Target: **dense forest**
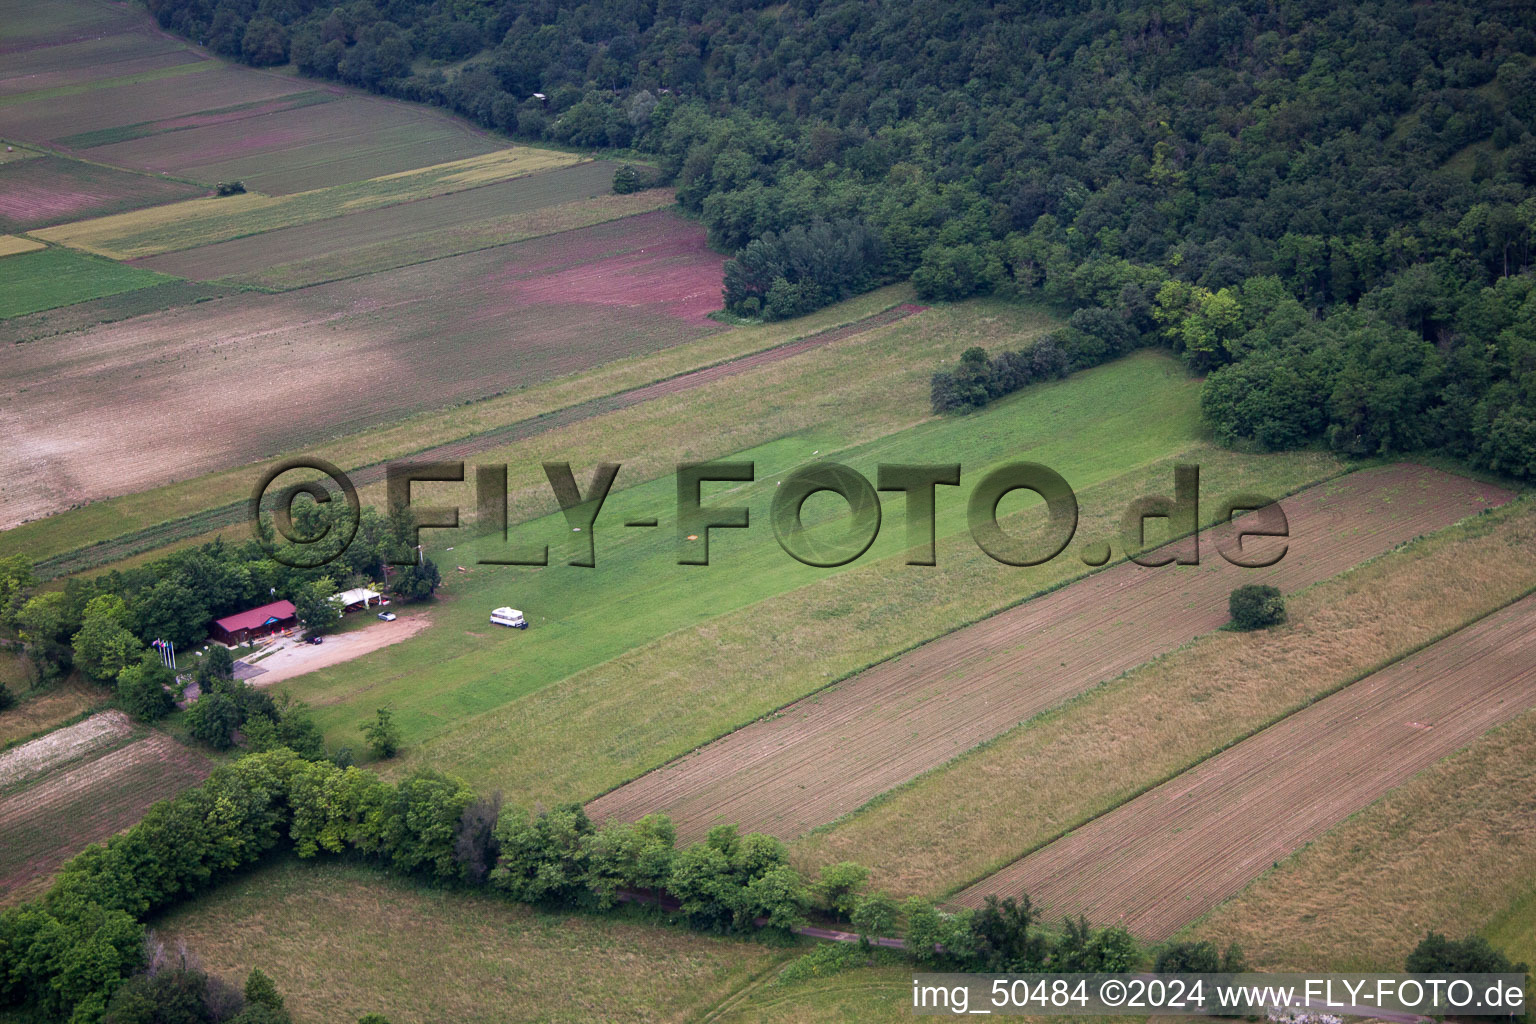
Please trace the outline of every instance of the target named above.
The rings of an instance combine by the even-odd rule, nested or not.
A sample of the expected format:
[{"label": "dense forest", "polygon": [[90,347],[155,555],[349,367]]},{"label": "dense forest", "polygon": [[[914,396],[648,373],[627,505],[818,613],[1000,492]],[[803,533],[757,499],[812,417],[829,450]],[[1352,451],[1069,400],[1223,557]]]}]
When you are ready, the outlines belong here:
[{"label": "dense forest", "polygon": [[646,154],[731,260],[724,297],[733,313],[774,318],[794,315],[890,280],[909,279],[930,299],[989,293],[1043,300],[1074,316],[1060,340],[1079,366],[1138,344],[1169,344],[1204,375],[1203,411],[1224,442],[1270,449],[1318,442],[1358,455],[1434,449],[1513,476],[1536,477],[1536,294],[1529,269],[1536,209],[1536,6],[1512,1],[1330,4],[1319,0],[1115,0],[1037,5],[966,0],[796,0],[770,4],[741,0],[439,0],[353,0],[149,0],[161,24],[226,55],[444,106],[517,137]]}]

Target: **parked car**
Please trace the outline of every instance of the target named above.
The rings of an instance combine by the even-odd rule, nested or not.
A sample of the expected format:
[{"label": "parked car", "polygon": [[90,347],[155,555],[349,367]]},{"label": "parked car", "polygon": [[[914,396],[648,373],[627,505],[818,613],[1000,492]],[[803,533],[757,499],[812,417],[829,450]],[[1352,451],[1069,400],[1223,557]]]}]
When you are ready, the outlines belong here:
[{"label": "parked car", "polygon": [[389,612],[380,612],[377,616],[378,619],[385,621],[395,621],[397,618],[396,614]]},{"label": "parked car", "polygon": [[305,642],[314,645],[320,645],[323,641],[323,637],[317,635],[306,638]]}]

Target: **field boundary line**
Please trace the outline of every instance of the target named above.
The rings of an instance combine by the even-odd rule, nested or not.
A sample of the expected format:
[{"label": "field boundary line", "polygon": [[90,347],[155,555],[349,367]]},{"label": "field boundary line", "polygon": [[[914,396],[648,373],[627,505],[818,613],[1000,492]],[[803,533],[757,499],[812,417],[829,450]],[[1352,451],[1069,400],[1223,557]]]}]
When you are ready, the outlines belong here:
[{"label": "field boundary line", "polygon": [[[624,399],[692,376],[705,374],[752,360],[774,363],[840,340],[901,322],[927,307],[900,301],[871,314],[739,355],[692,367],[631,387],[601,395],[484,430],[346,469],[359,487],[383,480],[382,469],[393,461],[429,457],[436,453],[471,454],[638,405],[674,392],[663,391],[625,403]],[[210,531],[240,524],[249,508],[247,498],[160,522],[128,533],[49,556],[33,565],[35,574],[44,582],[69,574],[85,571]],[[724,373],[698,380],[696,387],[736,374]],[[611,408],[602,407],[610,403],[620,403]],[[482,401],[502,396],[493,394]]]},{"label": "field boundary line", "polygon": [[[703,749],[759,722],[776,718],[793,705],[806,701],[882,664],[895,660],[948,636],[1084,580],[1129,561],[1129,555],[1096,567],[1086,567],[1082,574],[1041,588],[1004,605],[964,621],[941,633],[915,642],[888,655],[863,664],[752,719],[738,724],[674,757],[641,772],[583,801],[583,807],[646,776],[679,763]],[[1316,478],[1276,498],[1278,502],[1308,489],[1339,479],[1352,473],[1392,464],[1391,460],[1373,460],[1356,467],[1345,466],[1339,472]],[[800,838],[817,834],[887,796],[883,793],[830,823],[807,831]],[[1170,545],[1191,535],[1187,533],[1167,538],[1159,547]],[[960,754],[957,758],[996,740],[1006,732]],[[1200,532],[1221,524],[1213,521],[1199,526]],[[909,785],[929,772],[925,772],[900,785]],[[939,770],[942,764],[927,771]],[[1184,452],[1169,457],[1176,459]],[[900,786],[886,792],[895,792]],[[954,763],[952,759],[943,764]],[[1066,706],[1066,701],[1057,707]]]},{"label": "field boundary line", "polygon": [[[1290,718],[1317,703],[1350,688],[1398,663],[1414,656],[1498,613],[1536,593],[1536,585],[1532,585],[1513,598],[1493,608],[1475,615],[1456,626],[1441,631],[1422,642],[1398,654],[1388,657],[1371,667],[1286,709],[1275,716],[1189,762],[1182,767],[1167,773],[1130,793],[1125,798],[1089,815],[1034,844],[1021,853],[1006,860],[966,881],[948,887],[939,894],[937,900],[948,900],[961,891],[979,884],[988,878],[1060,840],[1100,818],[1193,770],[1202,764]],[[1054,713],[1071,706],[1068,701],[1047,713]],[[1080,699],[1098,691],[1098,687],[1077,696],[1074,700]],[[1100,686],[1111,685],[1130,673],[1126,673],[1114,680],[1107,681]],[[1453,523],[1448,529],[1469,521],[1473,516]],[[1015,727],[1023,728],[1043,715]],[[1451,756],[1460,751],[1463,747],[1446,755]],[[1380,797],[1365,806],[1373,806]],[[1183,650],[1190,645],[1186,644],[1176,650]],[[1399,787],[1394,786],[1383,797]],[[1494,728],[1503,728],[1506,722]],[[1314,586],[1329,582],[1325,580]],[[1199,642],[1200,637],[1190,643]],[[1329,831],[1338,826],[1337,822]]]}]

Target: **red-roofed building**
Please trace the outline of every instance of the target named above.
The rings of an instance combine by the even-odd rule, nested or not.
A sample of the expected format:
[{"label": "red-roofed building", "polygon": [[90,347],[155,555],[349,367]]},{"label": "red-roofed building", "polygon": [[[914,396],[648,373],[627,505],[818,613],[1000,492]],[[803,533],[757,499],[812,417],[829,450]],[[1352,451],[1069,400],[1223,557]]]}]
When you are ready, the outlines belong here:
[{"label": "red-roofed building", "polygon": [[290,601],[281,600],[216,620],[209,629],[211,638],[227,645],[234,646],[297,625],[295,606]]}]

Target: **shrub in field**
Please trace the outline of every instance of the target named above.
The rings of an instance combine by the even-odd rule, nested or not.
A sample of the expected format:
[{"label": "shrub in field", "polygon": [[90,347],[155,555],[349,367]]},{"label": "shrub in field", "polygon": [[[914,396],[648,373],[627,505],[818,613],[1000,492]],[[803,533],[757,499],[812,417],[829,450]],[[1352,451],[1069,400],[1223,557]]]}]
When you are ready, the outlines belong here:
[{"label": "shrub in field", "polygon": [[284,1011],[284,1000],[269,977],[258,968],[253,968],[247,978],[243,992],[246,1003],[262,1005],[276,1011]]},{"label": "shrub in field", "polygon": [[1122,927],[1115,926],[1094,930],[1084,916],[1074,920],[1069,917],[1064,920],[1062,932],[1055,941],[1050,958],[1049,966],[1052,971],[1078,973],[1116,973],[1132,970],[1137,964],[1137,950],[1134,938]]},{"label": "shrub in field", "polygon": [[810,952],[790,962],[779,973],[775,983],[782,985],[789,985],[837,974],[853,969],[866,962],[868,954],[856,945],[845,943],[825,943],[817,946]]},{"label": "shrub in field", "polygon": [[441,574],[435,563],[428,558],[405,567],[395,574],[391,582],[391,594],[404,601],[421,601],[432,597],[441,582]]},{"label": "shrub in field", "polygon": [[132,620],[126,605],[121,596],[104,594],[91,599],[85,606],[80,630],[71,638],[75,666],[89,678],[102,682],[113,681],[123,669],[139,660],[144,646],[129,627]]},{"label": "shrub in field", "polygon": [[1286,610],[1283,596],[1277,588],[1267,585],[1245,585],[1234,590],[1229,597],[1229,611],[1233,628],[1244,631],[1264,629],[1286,622]]},{"label": "shrub in field", "polygon": [[0,683],[0,712],[6,711],[15,706],[17,702],[17,698],[4,683]]},{"label": "shrub in field", "polygon": [[676,855],[667,888],[680,902],[682,912],[695,926],[713,930],[747,930],[760,918],[771,928],[789,930],[801,922],[810,897],[799,875],[788,864],[784,844],[772,837],[755,833],[741,836],[734,825],[719,825],[710,830],[705,841],[683,849]]},{"label": "shrub in field", "polygon": [[657,895],[666,886],[670,877],[675,853],[675,828],[665,815],[650,814],[636,822],[611,821],[585,839],[586,865],[585,885],[601,908],[614,904],[621,889]]},{"label": "shrub in field", "polygon": [[613,193],[618,194],[630,194],[638,191],[643,187],[640,174],[632,165],[625,163],[615,173],[613,180]]},{"label": "shrub in field", "polygon": [[1171,943],[1159,951],[1155,959],[1154,968],[1155,973],[1241,973],[1247,969],[1246,959],[1240,947],[1235,944],[1230,945],[1224,952],[1220,952],[1214,944],[1208,941]]},{"label": "shrub in field", "polygon": [[228,182],[218,182],[216,186],[216,191],[219,196],[228,196],[246,193],[246,189],[242,181],[237,180]]},{"label": "shrub in field", "polygon": [[493,833],[501,852],[496,867],[490,873],[491,884],[511,898],[527,903],[555,905],[574,904],[582,893],[588,853],[585,842],[595,829],[580,804],[567,804],[533,817],[520,808],[510,808],[501,815]]},{"label": "shrub in field", "polygon": [[374,719],[362,725],[361,731],[378,758],[387,759],[394,757],[398,751],[401,739],[399,727],[393,722],[392,713],[388,708],[378,708]]},{"label": "shrub in field", "polygon": [[501,811],[501,794],[497,792],[486,798],[477,798],[466,806],[455,829],[454,858],[461,866],[465,880],[474,885],[484,884],[499,857],[500,847],[494,833]]},{"label": "shrub in field", "polygon": [[190,732],[193,737],[217,750],[226,750],[233,744],[234,734],[241,722],[240,710],[234,701],[223,693],[210,692],[202,695],[187,711],[186,721]]}]

